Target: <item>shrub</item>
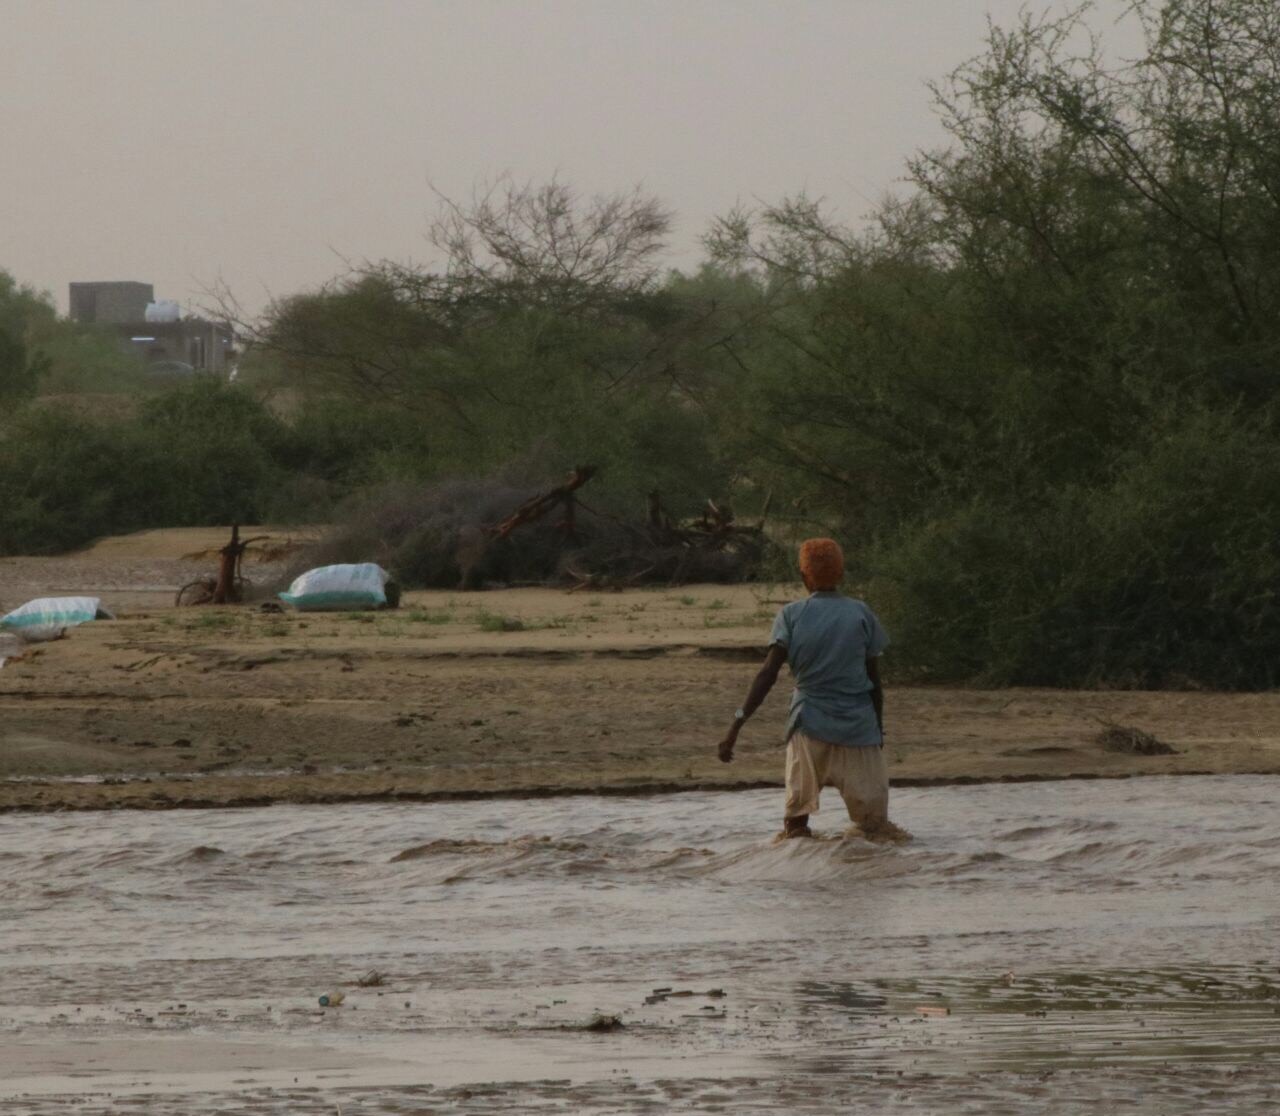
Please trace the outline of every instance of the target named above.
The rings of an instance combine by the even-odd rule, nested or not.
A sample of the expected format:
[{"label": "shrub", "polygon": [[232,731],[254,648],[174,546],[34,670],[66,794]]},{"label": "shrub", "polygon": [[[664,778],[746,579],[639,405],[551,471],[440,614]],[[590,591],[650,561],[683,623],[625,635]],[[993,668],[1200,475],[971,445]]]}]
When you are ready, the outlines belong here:
[{"label": "shrub", "polygon": [[1092,488],[1071,488],[1046,494],[1038,506],[974,502],[958,512],[912,525],[881,548],[871,593],[892,621],[901,661],[932,678],[976,678],[996,684],[1156,687],[1271,688],[1280,680],[1280,535],[1280,446],[1266,422],[1200,411],[1166,417],[1144,445],[1130,447],[1107,482]]}]

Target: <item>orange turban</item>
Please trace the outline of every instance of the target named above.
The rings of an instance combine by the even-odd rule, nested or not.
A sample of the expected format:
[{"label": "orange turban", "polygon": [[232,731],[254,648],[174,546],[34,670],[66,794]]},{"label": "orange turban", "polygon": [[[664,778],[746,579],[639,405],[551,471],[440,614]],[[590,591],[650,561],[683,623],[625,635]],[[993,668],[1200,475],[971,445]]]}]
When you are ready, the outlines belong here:
[{"label": "orange turban", "polygon": [[799,553],[799,567],[802,574],[807,578],[810,588],[816,590],[834,590],[844,577],[844,558],[842,550],[837,542],[828,538],[813,538],[802,543]]}]

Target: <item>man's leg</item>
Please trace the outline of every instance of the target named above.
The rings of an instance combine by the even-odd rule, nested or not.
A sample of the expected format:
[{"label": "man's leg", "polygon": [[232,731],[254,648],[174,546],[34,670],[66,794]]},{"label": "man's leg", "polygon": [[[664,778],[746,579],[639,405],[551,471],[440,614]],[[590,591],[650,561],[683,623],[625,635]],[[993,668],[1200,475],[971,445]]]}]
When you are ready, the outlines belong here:
[{"label": "man's leg", "polygon": [[808,825],[809,815],[818,812],[820,790],[826,777],[829,745],[812,740],[798,731],[788,743],[786,757],[786,797],[783,836],[812,836]]},{"label": "man's leg", "polygon": [[796,837],[812,837],[812,831],[808,824],[810,815],[804,814],[785,818],[782,836],[787,838]]},{"label": "man's leg", "polygon": [[852,822],[867,835],[884,829],[888,822],[888,806],[889,792],[887,770],[883,748],[875,746],[840,747],[840,755],[832,758],[831,768],[834,782],[838,787]]}]

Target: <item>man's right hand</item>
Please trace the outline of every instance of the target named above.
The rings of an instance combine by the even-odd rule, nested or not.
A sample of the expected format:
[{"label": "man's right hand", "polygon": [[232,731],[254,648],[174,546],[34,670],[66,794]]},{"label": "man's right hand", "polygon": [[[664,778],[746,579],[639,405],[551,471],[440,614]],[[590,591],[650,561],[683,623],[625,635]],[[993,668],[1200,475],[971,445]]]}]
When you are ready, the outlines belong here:
[{"label": "man's right hand", "polygon": [[718,756],[721,762],[728,763],[732,762],[734,755],[734,749],[736,744],[737,732],[732,730],[720,743],[718,747]]}]

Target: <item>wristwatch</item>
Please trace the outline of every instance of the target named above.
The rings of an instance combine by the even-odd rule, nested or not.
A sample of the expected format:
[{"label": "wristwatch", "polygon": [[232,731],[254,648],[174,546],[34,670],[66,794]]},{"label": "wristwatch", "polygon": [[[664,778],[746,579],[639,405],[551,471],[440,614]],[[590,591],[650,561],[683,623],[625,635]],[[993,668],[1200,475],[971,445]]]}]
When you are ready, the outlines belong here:
[{"label": "wristwatch", "polygon": [[735,721],[742,722],[746,720],[746,714],[743,708],[739,707],[734,714]]}]

